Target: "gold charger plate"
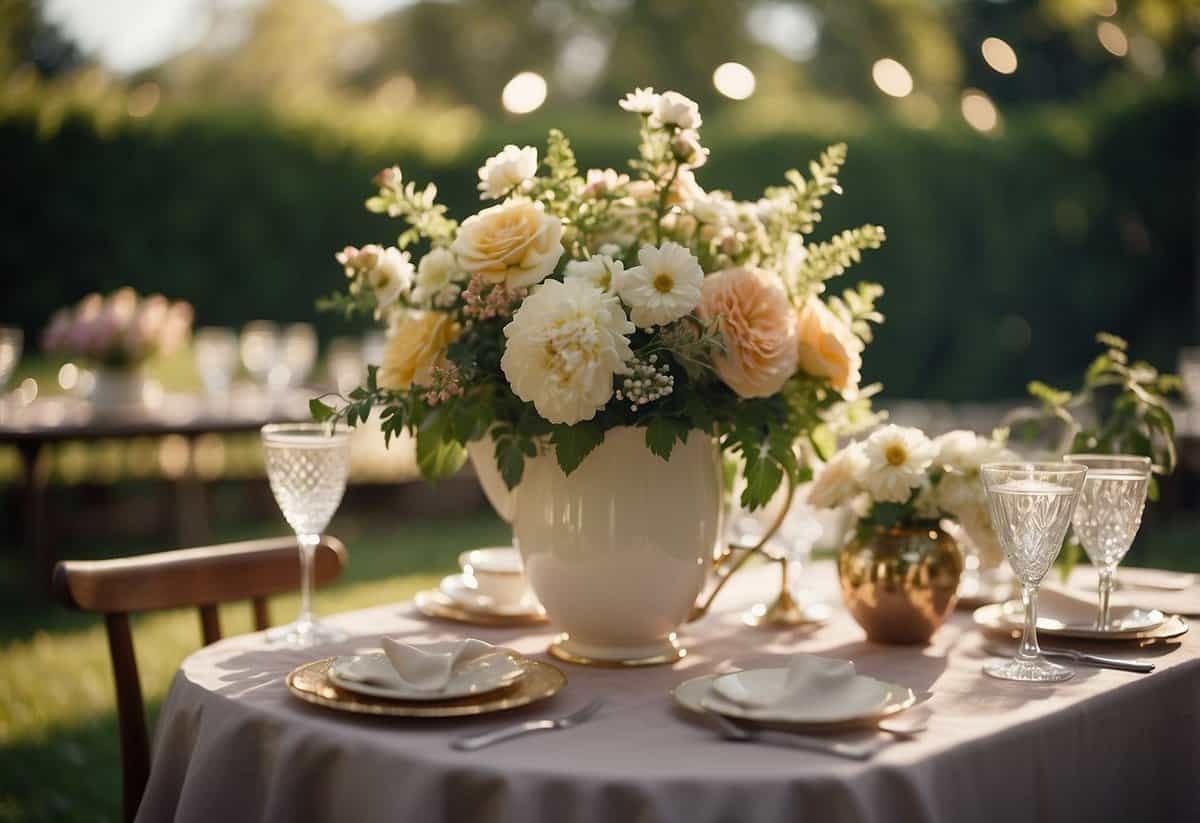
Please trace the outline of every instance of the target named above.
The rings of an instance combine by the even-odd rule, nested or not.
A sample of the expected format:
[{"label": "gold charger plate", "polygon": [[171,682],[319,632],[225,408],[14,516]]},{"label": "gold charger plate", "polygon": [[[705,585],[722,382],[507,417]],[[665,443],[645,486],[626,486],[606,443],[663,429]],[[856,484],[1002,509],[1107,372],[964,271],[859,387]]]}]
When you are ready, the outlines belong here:
[{"label": "gold charger plate", "polygon": [[510,627],[545,624],[549,621],[543,610],[535,614],[501,614],[471,610],[460,604],[438,590],[431,589],[418,592],[414,599],[414,605],[419,612],[427,617],[477,625],[495,627]]},{"label": "gold charger plate", "polygon": [[[776,728],[793,731],[803,731],[829,733],[871,727],[877,725],[882,720],[912,707],[916,702],[916,696],[910,688],[888,683],[892,690],[892,694],[884,705],[877,710],[852,719],[829,722],[777,722],[738,718],[738,723],[751,723],[757,726]],[[703,675],[685,681],[670,689],[670,695],[683,710],[701,717],[710,711],[701,705],[702,699],[708,692],[711,681],[720,675]]]},{"label": "gold charger plate", "polygon": [[[1188,632],[1189,628],[1188,621],[1178,615],[1167,615],[1162,623],[1155,627],[1139,631],[1117,632],[1106,635],[1087,630],[1077,631],[1070,628],[1054,628],[1038,626],[1037,632],[1039,637],[1060,637],[1099,643],[1137,642],[1165,640],[1176,638]],[[1004,635],[1015,638],[1020,636],[1021,628],[1012,626],[1005,618],[1003,602],[982,607],[974,611],[972,617],[977,626],[986,631]]]},{"label": "gold charger plate", "polygon": [[520,661],[526,673],[511,686],[476,696],[436,701],[409,702],[365,695],[338,688],[327,675],[336,657],[330,657],[299,666],[288,675],[286,682],[291,694],[307,703],[356,714],[380,716],[428,718],[446,718],[479,715],[521,707],[551,697],[567,683],[566,675],[554,665],[524,658]]}]

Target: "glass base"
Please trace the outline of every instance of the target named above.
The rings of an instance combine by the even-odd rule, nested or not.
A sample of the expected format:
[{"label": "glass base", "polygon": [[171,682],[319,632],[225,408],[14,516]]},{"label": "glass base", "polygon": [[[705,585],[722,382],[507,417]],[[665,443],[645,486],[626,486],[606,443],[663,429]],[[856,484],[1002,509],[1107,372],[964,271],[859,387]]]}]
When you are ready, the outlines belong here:
[{"label": "glass base", "polygon": [[299,621],[272,629],[267,632],[268,642],[293,648],[308,648],[329,643],[334,643],[347,639],[347,633],[330,625],[317,621]]},{"label": "glass base", "polygon": [[1072,669],[1048,661],[1040,657],[1030,659],[1015,658],[1008,660],[990,661],[983,666],[983,673],[997,679],[1024,682],[1060,682],[1070,679],[1074,674]]}]

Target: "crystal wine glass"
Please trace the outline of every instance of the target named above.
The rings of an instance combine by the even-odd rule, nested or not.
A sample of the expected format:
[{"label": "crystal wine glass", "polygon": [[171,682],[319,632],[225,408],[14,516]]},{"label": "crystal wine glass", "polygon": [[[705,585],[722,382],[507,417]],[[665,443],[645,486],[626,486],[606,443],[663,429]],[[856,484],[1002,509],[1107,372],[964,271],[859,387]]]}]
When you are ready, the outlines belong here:
[{"label": "crystal wine glass", "polygon": [[1073,531],[1099,573],[1099,600],[1095,628],[1102,631],[1121,629],[1110,620],[1110,599],[1115,571],[1129,549],[1140,526],[1151,473],[1151,462],[1148,457],[1132,455],[1071,454],[1064,457],[1067,462],[1086,466],[1088,471],[1073,518]]},{"label": "crystal wine glass", "polygon": [[983,671],[994,678],[1027,682],[1056,682],[1068,679],[1074,674],[1071,669],[1047,661],[1041,656],[1036,633],[1038,588],[1060,550],[1088,470],[1085,465],[1066,463],[993,463],[984,465],[981,470],[990,515],[1003,549],[1020,584],[1024,611],[1024,631],[1016,655],[1012,660],[988,662]]},{"label": "crystal wine glass", "polygon": [[243,365],[254,381],[260,385],[265,385],[273,368],[277,365],[279,358],[279,329],[275,323],[268,321],[253,321],[245,326],[241,335],[240,348]]},{"label": "crystal wine glass", "polygon": [[216,400],[223,400],[228,397],[239,362],[239,346],[237,334],[233,329],[216,327],[204,327],[197,330],[193,337],[193,349],[197,370],[207,393]]},{"label": "crystal wine glass", "polygon": [[345,638],[345,633],[317,621],[312,613],[311,598],[314,557],[320,534],[326,527],[341,501],[347,481],[349,432],[335,431],[326,423],[269,424],[261,429],[265,463],[272,492],[286,520],[296,534],[300,549],[301,581],[301,608],[295,623],[270,631],[269,640],[297,647],[307,647]]}]

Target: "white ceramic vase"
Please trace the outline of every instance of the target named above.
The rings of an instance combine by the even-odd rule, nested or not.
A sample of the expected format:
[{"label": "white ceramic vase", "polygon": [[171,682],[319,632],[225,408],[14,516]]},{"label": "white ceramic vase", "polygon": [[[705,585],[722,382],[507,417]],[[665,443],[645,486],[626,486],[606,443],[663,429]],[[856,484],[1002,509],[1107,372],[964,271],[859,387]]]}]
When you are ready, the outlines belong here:
[{"label": "white ceramic vase", "polygon": [[722,528],[721,458],[714,439],[694,430],[684,445],[677,444],[668,462],[647,450],[644,430],[625,427],[608,431],[604,440],[570,476],[564,475],[551,452],[528,461],[516,498],[514,529],[530,582],[553,624],[563,632],[550,652],[570,661],[617,665],[641,665],[673,661],[683,655],[675,633],[688,616],[705,581]]},{"label": "white ceramic vase", "polygon": [[467,452],[486,497],[497,513],[505,522],[512,523],[514,518],[515,500],[515,492],[509,489],[500,474],[494,455],[495,442],[490,435],[466,444]]}]

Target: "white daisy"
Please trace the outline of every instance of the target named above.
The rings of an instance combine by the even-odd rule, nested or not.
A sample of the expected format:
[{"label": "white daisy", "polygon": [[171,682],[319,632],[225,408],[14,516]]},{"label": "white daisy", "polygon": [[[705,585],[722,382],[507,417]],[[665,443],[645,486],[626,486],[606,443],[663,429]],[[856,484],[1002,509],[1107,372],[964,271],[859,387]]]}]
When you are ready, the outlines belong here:
[{"label": "white daisy", "polygon": [[868,460],[868,467],[862,479],[863,486],[877,502],[891,502],[902,503],[908,500],[913,490],[922,486],[934,457],[934,448],[932,443],[919,429],[888,425],[874,432],[864,443],[865,454]]},{"label": "white daisy", "polygon": [[698,304],[701,298],[700,288],[704,275],[697,259],[686,247],[667,240],[659,249],[645,244],[639,251],[638,256],[641,265],[625,270],[617,286],[621,299],[631,307],[631,318],[636,326],[644,328],[670,323],[690,313]]},{"label": "white daisy", "polygon": [[478,187],[481,193],[480,199],[497,199],[503,197],[535,175],[538,166],[537,149],[531,146],[519,147],[509,144],[498,154],[488,159],[478,172],[480,180]]},{"label": "white daisy", "polygon": [[604,254],[597,254],[586,260],[573,260],[566,263],[564,280],[579,278],[609,294],[613,294],[617,292],[624,270],[624,266],[622,262]]},{"label": "white daisy", "polygon": [[634,92],[628,93],[618,104],[623,110],[643,115],[649,115],[654,112],[659,100],[659,95],[655,93],[652,87],[636,88]]}]

